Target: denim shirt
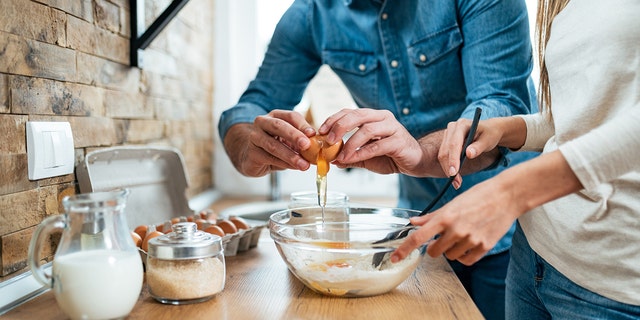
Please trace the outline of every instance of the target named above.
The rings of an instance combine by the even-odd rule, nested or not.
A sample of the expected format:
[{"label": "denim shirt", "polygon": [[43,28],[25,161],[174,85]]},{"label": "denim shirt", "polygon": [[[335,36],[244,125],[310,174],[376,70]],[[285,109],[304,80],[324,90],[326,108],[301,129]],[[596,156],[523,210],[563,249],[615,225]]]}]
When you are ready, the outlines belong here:
[{"label": "denim shirt", "polygon": [[[447,123],[462,118],[472,118],[476,106],[483,109],[482,119],[528,113],[536,110],[535,93],[529,76],[533,65],[527,11],[524,0],[503,1],[499,0],[296,0],[279,21],[257,75],[234,107],[225,111],[220,118],[218,130],[223,139],[230,126],[239,123],[252,123],[256,116],[265,114],[274,109],[291,109],[299,103],[309,82],[323,64],[330,66],[348,89],[359,107],[390,110],[415,138],[446,128]],[[447,179],[417,178],[400,175],[399,207],[423,210]],[[499,162],[487,170],[465,177],[460,190],[449,189],[438,207],[473,185],[498,173],[511,165],[530,158],[536,154],[506,152]],[[510,247],[513,228],[488,254],[500,252]]]}]

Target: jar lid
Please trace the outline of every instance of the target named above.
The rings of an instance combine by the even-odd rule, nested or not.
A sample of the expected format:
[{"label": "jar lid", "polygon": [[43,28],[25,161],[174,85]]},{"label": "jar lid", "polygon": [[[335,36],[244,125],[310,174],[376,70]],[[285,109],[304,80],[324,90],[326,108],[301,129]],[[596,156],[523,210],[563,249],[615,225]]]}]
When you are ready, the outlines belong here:
[{"label": "jar lid", "polygon": [[222,253],[222,241],[221,237],[202,231],[197,230],[197,223],[189,222],[181,222],[172,225],[172,232],[149,240],[148,255],[154,258],[172,260],[202,258],[214,256]]}]

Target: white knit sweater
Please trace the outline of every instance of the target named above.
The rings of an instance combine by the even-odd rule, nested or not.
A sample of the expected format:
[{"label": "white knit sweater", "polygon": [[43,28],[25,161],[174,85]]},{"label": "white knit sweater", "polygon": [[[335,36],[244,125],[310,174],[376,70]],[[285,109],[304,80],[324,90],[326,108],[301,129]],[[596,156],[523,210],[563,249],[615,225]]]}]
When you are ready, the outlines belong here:
[{"label": "white knit sweater", "polygon": [[640,305],[640,0],[573,0],[554,20],[546,54],[551,91],[553,120],[548,122],[543,114],[524,115],[527,127],[527,138],[523,150],[541,150],[547,152],[559,149],[585,188],[581,191],[546,204],[520,217],[520,222],[532,248],[544,259],[574,282],[605,297],[629,304]]}]

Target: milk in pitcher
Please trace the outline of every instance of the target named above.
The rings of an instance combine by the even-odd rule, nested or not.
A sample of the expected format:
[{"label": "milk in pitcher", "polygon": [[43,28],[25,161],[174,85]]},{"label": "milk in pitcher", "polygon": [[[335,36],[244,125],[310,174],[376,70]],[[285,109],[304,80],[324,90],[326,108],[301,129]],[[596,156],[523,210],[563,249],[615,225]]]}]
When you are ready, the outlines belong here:
[{"label": "milk in pitcher", "polygon": [[56,299],[63,311],[73,319],[114,319],[126,317],[133,308],[141,291],[143,280],[142,264],[139,254],[134,251],[98,250],[90,250],[88,251],[81,251],[55,258],[53,262],[53,288]]}]

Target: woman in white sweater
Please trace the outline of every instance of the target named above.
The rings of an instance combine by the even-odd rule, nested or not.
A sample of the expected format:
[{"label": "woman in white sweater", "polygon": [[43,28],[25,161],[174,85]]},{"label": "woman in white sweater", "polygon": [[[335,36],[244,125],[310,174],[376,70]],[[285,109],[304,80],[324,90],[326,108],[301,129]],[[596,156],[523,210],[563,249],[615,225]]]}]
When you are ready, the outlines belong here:
[{"label": "woman in white sweater", "polygon": [[[640,0],[540,0],[537,23],[541,67],[540,114],[491,119],[480,122],[475,141],[465,150],[470,160],[499,146],[520,150],[542,150],[541,156],[505,171],[496,177],[474,187],[428,216],[413,218],[412,223],[421,225],[394,254],[392,261],[401,260],[414,248],[438,235],[427,247],[431,257],[444,254],[469,266],[482,257],[508,229],[514,220],[518,219],[518,228],[514,237],[507,283],[507,319],[583,318],[636,319],[640,316]],[[449,125],[439,156],[442,167],[451,176],[459,173],[459,156],[470,122],[461,120]],[[459,186],[463,181],[458,174],[454,186]]]}]

